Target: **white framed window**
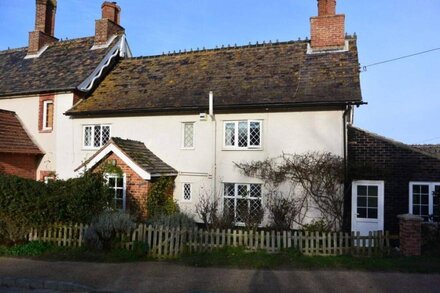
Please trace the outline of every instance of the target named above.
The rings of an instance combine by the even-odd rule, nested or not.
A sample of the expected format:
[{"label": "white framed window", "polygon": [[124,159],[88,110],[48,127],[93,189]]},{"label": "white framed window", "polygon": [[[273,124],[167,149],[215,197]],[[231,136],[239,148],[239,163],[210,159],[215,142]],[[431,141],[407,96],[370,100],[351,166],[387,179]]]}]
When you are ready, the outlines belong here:
[{"label": "white framed window", "polygon": [[117,209],[121,210],[125,210],[126,208],[126,176],[125,174],[119,175],[121,174],[105,174],[105,177],[107,181],[107,183],[109,187],[113,192],[114,196],[114,207]]},{"label": "white framed window", "polygon": [[245,213],[251,216],[258,216],[262,209],[262,184],[251,184],[229,183],[224,183],[224,211],[234,216],[235,223],[242,224],[243,222],[244,213]]},{"label": "white framed window", "polygon": [[47,100],[43,102],[43,116],[42,129],[45,130],[52,130],[53,128],[54,109],[54,105],[53,100]]},{"label": "white framed window", "polygon": [[105,125],[98,124],[94,125],[84,125],[83,128],[83,148],[88,149],[96,149],[102,147],[110,139],[111,135],[111,126],[109,125]]},{"label": "white framed window", "polygon": [[410,182],[409,191],[409,213],[420,216],[426,221],[439,221],[439,213],[438,209],[439,205],[440,182]]},{"label": "white framed window", "polygon": [[183,188],[182,195],[183,201],[191,201],[192,197],[192,184],[188,183],[183,183]]},{"label": "white framed window", "polygon": [[183,123],[182,124],[182,149],[194,149],[194,145],[195,131],[194,122],[185,122]]},{"label": "white framed window", "polygon": [[224,149],[260,149],[262,146],[262,120],[244,120],[242,121],[224,121]]}]

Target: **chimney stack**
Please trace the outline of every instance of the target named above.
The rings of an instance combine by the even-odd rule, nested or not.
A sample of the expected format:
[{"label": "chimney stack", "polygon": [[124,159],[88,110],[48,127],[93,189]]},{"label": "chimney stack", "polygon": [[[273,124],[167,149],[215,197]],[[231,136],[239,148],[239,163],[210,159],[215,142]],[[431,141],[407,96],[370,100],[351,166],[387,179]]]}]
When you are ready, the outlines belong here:
[{"label": "chimney stack", "polygon": [[55,17],[57,4],[57,0],[36,0],[36,9],[35,30],[29,33],[29,42],[28,55],[32,55],[37,54],[45,45],[58,41],[54,36],[55,26]]},{"label": "chimney stack", "polygon": [[110,39],[113,35],[117,35],[125,32],[124,28],[120,26],[120,17],[121,9],[116,2],[109,2],[105,1],[102,5],[102,19],[96,20],[95,33],[95,46],[101,46],[106,44]]},{"label": "chimney stack", "polygon": [[318,0],[318,16],[310,18],[311,26],[311,48],[317,50],[321,50],[342,49],[345,45],[345,14],[336,14],[336,0]]}]

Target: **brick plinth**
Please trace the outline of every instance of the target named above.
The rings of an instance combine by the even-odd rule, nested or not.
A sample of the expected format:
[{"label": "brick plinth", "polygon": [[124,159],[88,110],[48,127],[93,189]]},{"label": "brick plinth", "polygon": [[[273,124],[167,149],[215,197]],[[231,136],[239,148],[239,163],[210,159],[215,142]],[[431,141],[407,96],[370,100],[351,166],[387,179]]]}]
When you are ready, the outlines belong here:
[{"label": "brick plinth", "polygon": [[421,217],[409,214],[408,214],[398,216],[400,229],[399,231],[400,247],[401,252],[405,256],[421,256],[421,246],[422,242],[421,229],[421,225],[423,220]]}]

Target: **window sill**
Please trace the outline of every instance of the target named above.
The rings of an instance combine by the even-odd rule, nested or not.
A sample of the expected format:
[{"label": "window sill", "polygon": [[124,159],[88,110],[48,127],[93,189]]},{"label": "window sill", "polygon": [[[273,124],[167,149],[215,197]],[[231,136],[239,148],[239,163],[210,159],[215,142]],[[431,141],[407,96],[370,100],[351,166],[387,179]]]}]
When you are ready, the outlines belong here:
[{"label": "window sill", "polygon": [[40,128],[39,133],[52,133],[53,131],[53,129],[51,128],[49,129],[41,129]]},{"label": "window sill", "polygon": [[222,151],[262,151],[265,150],[261,147],[262,148],[232,148],[224,147],[223,146]]},{"label": "window sill", "polygon": [[186,148],[182,147],[180,149],[184,151],[190,151],[195,150],[195,147],[190,148]]}]

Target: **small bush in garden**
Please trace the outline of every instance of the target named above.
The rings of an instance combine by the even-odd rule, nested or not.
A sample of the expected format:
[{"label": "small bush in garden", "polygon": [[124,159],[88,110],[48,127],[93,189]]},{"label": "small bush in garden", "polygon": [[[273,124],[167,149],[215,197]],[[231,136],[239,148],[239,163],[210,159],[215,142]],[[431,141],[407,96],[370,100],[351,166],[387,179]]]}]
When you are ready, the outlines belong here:
[{"label": "small bush in garden", "polygon": [[282,231],[285,230],[290,230],[292,226],[295,222],[300,212],[297,201],[292,195],[285,195],[279,192],[271,192],[267,197],[266,205],[266,209],[268,213],[270,223],[269,224],[270,227],[276,230]]},{"label": "small bush in garden", "polygon": [[132,219],[130,215],[124,212],[120,211],[107,211],[98,216],[95,220],[93,220],[90,226],[87,230],[85,234],[85,241],[87,246],[94,249],[102,249],[108,251],[115,247],[116,244],[124,240],[122,239],[118,239],[118,234],[122,236],[125,234],[130,233],[134,230],[136,226]]},{"label": "small bush in garden", "polygon": [[146,203],[147,213],[149,218],[153,218],[160,215],[170,215],[179,211],[177,203],[173,200],[174,179],[170,177],[161,177],[159,180],[153,183],[147,195],[147,199]]},{"label": "small bush in garden", "polygon": [[202,221],[206,229],[226,229],[235,227],[235,219],[234,214],[230,212],[226,209],[223,211],[221,211],[220,206],[220,201],[219,196],[207,193],[205,194],[199,194],[199,201],[196,205],[196,212],[199,217]]},{"label": "small bush in garden", "polygon": [[0,255],[3,256],[40,256],[49,251],[54,247],[52,244],[40,242],[41,241],[32,241],[25,244],[21,244],[12,246],[7,248],[3,246],[1,250],[0,248]]},{"label": "small bush in garden", "polygon": [[303,225],[304,230],[310,232],[323,232],[328,233],[326,232],[331,232],[331,227],[330,227],[325,219],[322,219],[318,220],[314,220],[310,223],[305,225]]},{"label": "small bush in garden", "polygon": [[184,229],[188,230],[192,229],[196,227],[196,223],[193,217],[185,213],[181,212],[177,213],[176,213],[169,215],[160,215],[153,218],[146,222],[149,226],[150,225],[157,227],[161,226],[165,227],[176,228]]}]

